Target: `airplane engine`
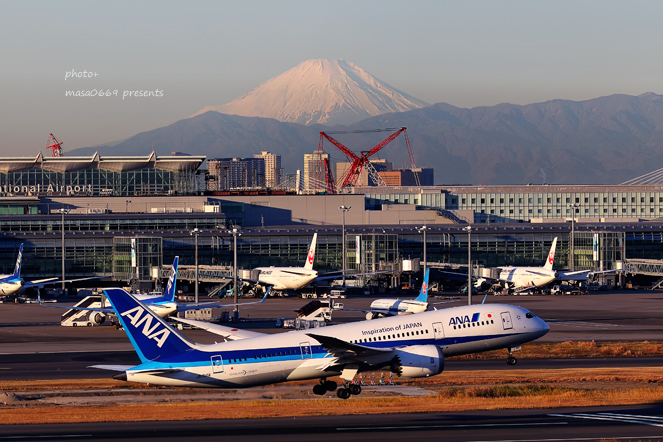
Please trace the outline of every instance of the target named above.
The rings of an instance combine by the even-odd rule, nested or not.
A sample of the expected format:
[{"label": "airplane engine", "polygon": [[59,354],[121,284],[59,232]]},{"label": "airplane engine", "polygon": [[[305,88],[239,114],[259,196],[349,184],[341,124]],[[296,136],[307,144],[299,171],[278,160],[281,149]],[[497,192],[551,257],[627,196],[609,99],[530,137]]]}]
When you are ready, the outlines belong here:
[{"label": "airplane engine", "polygon": [[391,362],[390,370],[403,378],[416,378],[432,376],[442,373],[444,369],[444,354],[440,347],[433,345],[416,345],[399,349],[395,351],[396,354]]},{"label": "airplane engine", "polygon": [[104,323],[106,318],[106,316],[102,313],[95,313],[92,319],[93,319],[95,323],[99,325]]}]

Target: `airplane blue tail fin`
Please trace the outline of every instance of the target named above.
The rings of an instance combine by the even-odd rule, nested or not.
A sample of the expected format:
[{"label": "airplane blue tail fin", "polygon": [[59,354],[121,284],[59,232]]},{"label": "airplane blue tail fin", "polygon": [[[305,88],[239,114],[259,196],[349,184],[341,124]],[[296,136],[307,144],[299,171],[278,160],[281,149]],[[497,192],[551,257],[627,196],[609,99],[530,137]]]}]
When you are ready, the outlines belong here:
[{"label": "airplane blue tail fin", "polygon": [[167,286],[163,296],[170,301],[175,301],[176,286],[179,256],[176,256],[173,263],[169,277]]},{"label": "airplane blue tail fin", "polygon": [[23,244],[21,244],[19,250],[14,272],[13,274],[13,278],[20,278],[20,274],[22,262]]},{"label": "airplane blue tail fin", "polygon": [[415,301],[423,302],[427,302],[428,300],[428,291],[429,277],[430,269],[426,269],[425,273],[424,278],[420,292]]},{"label": "airplane blue tail fin", "polygon": [[106,289],[104,291],[124,329],[131,341],[142,362],[160,360],[181,354],[193,348],[195,344],[182,335],[169,325],[149,308],[122,289]]}]

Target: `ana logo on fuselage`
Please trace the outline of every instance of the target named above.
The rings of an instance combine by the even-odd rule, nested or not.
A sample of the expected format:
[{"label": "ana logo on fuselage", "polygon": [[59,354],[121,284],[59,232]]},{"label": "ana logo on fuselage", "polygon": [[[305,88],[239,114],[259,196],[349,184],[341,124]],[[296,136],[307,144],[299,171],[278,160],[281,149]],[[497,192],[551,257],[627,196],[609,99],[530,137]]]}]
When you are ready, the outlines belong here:
[{"label": "ana logo on fuselage", "polygon": [[471,318],[467,315],[459,317],[452,317],[450,320],[449,325],[460,325],[468,323],[477,322],[479,319],[480,313],[474,313]]},{"label": "ana logo on fuselage", "polygon": [[157,330],[161,324],[157,320],[153,327],[152,322],[153,317],[149,314],[142,315],[146,311],[142,307],[138,306],[122,313],[121,316],[126,317],[130,320],[131,325],[137,329],[143,324],[142,334],[149,339],[152,339],[156,341],[158,347],[161,348],[170,334],[170,331],[165,328]]}]

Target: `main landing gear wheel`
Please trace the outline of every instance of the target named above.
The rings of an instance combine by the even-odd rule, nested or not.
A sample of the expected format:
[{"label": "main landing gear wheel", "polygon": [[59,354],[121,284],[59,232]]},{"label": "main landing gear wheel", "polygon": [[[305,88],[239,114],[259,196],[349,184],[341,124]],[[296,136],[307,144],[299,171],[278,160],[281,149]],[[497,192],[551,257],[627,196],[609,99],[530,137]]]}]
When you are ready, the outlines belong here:
[{"label": "main landing gear wheel", "polygon": [[352,395],[358,395],[360,394],[362,390],[360,385],[356,384],[352,384],[351,386],[350,384],[349,390]]},{"label": "main landing gear wheel", "polygon": [[320,379],[320,383],[313,387],[313,393],[317,395],[325,395],[327,391],[335,391],[339,385],[334,381],[329,381],[323,378],[324,379]]},{"label": "main landing gear wheel", "polygon": [[337,397],[343,399],[348,399],[351,395],[351,391],[345,388],[340,388],[338,389],[337,390]]}]

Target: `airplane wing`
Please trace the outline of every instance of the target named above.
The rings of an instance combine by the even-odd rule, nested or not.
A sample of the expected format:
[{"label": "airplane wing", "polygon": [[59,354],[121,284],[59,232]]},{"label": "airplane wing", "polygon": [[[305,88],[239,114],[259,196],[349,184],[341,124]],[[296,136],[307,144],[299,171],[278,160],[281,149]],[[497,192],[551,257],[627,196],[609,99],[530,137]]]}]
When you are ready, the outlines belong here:
[{"label": "airplane wing", "polygon": [[569,280],[587,280],[593,278],[593,276],[600,274],[609,273],[614,273],[632,270],[634,270],[629,268],[624,268],[622,269],[616,269],[600,271],[591,271],[587,270],[570,272],[558,272],[558,280],[564,281]]},{"label": "airplane wing", "polygon": [[353,357],[351,356],[363,357],[377,355],[391,352],[395,349],[391,347],[387,348],[375,348],[352,343],[333,337],[324,336],[311,333],[307,333],[307,335],[316,340],[334,357]]},{"label": "airplane wing", "polygon": [[332,279],[337,279],[345,277],[347,278],[357,276],[371,275],[378,274],[392,273],[392,271],[380,271],[376,272],[353,273],[351,273],[339,274],[331,276],[326,275],[317,277],[313,282]]},{"label": "airplane wing", "polygon": [[89,280],[104,278],[102,276],[98,276],[96,277],[91,277],[75,279],[65,280],[58,280],[58,278],[51,278],[40,280],[26,281],[23,287],[23,289],[35,287],[42,288],[47,285],[51,285]]},{"label": "airplane wing", "polygon": [[263,297],[260,301],[237,303],[221,303],[217,302],[195,303],[183,305],[178,305],[178,312],[184,311],[195,310],[206,308],[225,307],[240,305],[244,305],[259,304],[264,302],[267,298],[272,287],[270,286],[266,291]]},{"label": "airplane wing", "polygon": [[243,330],[232,327],[229,327],[203,321],[192,320],[174,317],[172,318],[174,320],[200,328],[207,331],[221,336],[228,340],[236,340],[245,339],[263,336],[266,335],[263,333],[255,332],[247,330]]}]

